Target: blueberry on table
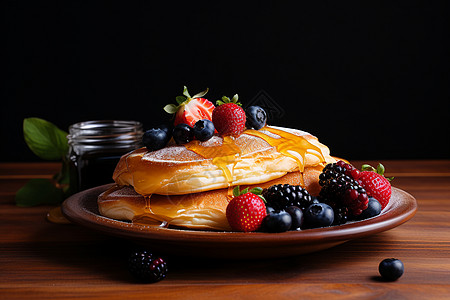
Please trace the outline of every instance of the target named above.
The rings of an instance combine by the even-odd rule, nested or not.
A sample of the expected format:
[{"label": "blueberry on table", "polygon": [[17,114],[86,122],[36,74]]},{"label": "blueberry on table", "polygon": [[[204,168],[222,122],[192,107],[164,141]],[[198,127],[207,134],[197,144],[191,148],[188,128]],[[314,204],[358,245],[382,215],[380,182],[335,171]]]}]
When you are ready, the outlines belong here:
[{"label": "blueberry on table", "polygon": [[404,271],[404,266],[401,260],[393,258],[387,258],[389,259],[384,259],[379,265],[379,272],[383,279],[390,281],[394,281],[401,277],[403,275]]},{"label": "blueberry on table", "polygon": [[215,128],[213,122],[209,120],[205,119],[206,120],[200,120],[196,122],[193,128],[193,132],[196,139],[200,141],[206,141],[210,139],[214,134]]}]

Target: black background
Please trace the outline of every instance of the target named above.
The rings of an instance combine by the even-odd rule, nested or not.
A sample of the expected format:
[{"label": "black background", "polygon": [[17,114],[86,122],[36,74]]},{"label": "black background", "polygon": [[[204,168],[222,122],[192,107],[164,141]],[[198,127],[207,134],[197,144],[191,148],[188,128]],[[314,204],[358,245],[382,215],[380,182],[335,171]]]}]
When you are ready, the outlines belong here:
[{"label": "black background", "polygon": [[141,121],[146,129],[169,117],[161,108],[166,104],[175,102],[175,96],[180,95],[185,84],[193,94],[210,87],[207,98],[214,101],[222,96],[238,93],[242,102],[250,102],[261,92],[277,104],[284,112],[272,124],[302,129],[310,132],[331,148],[332,154],[351,159],[389,159],[450,158],[449,109],[449,6],[446,1],[427,2],[423,1],[360,1],[351,3],[339,1],[303,1],[295,5],[284,2],[194,2],[112,1],[8,1],[4,6],[4,71],[7,78],[3,83],[0,132],[1,136],[0,161],[39,161],[23,142],[22,122],[25,117],[41,117],[65,130],[74,122],[98,119],[129,119]]}]

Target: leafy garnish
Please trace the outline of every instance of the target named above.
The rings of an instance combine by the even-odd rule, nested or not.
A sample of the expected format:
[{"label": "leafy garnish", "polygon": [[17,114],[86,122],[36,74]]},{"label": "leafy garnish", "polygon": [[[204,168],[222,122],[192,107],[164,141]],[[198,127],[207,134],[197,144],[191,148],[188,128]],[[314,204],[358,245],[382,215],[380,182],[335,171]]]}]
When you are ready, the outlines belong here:
[{"label": "leafy garnish", "polygon": [[258,187],[252,188],[250,191],[248,187],[242,190],[240,190],[239,186],[235,186],[233,190],[233,196],[236,197],[243,195],[249,192],[254,194],[258,196],[260,198],[266,203],[267,202],[265,198],[262,195],[263,189],[260,187]]},{"label": "leafy garnish", "polygon": [[39,118],[26,118],[23,122],[23,128],[24,138],[29,148],[40,158],[46,160],[58,160],[62,161],[62,167],[59,173],[55,174],[52,180],[43,178],[31,179],[17,192],[15,197],[16,205],[24,207],[47,204],[59,204],[68,196],[73,193],[73,187],[70,186],[70,173],[69,162],[67,155],[69,149],[67,137],[68,134],[50,122]]},{"label": "leafy garnish", "polygon": [[228,97],[224,96],[219,100],[216,101],[216,105],[222,105],[228,103],[233,103],[237,105],[241,106],[243,105],[239,102],[238,101],[238,94],[235,94],[231,99]]},{"label": "leafy garnish", "polygon": [[68,133],[60,129],[53,124],[45,120],[38,118],[25,118],[23,124],[24,140],[35,155],[45,160],[59,160],[67,154],[68,148],[68,144],[67,137]]},{"label": "leafy garnish", "polygon": [[361,171],[372,171],[386,178],[389,182],[393,180],[395,178],[393,177],[386,177],[384,176],[385,170],[385,168],[383,164],[379,163],[377,166],[377,168],[375,168],[372,166],[368,164],[363,164],[361,167]]},{"label": "leafy garnish", "polygon": [[180,106],[187,104],[190,100],[203,97],[204,96],[208,93],[209,89],[208,88],[202,92],[198,93],[191,97],[188,91],[186,86],[184,86],[183,91],[183,96],[178,96],[176,97],[176,101],[178,105],[173,104],[169,104],[163,107],[164,111],[165,111],[170,114],[175,114],[178,110]]}]

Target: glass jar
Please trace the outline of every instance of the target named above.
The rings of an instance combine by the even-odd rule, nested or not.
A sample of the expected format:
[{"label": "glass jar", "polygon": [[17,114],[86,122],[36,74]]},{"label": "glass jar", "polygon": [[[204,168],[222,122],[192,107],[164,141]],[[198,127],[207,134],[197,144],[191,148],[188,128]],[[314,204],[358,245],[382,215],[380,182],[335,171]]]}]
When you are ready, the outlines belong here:
[{"label": "glass jar", "polygon": [[98,120],[77,123],[70,126],[68,138],[69,148],[68,160],[71,167],[70,185],[73,192],[113,182],[112,178],[113,172],[121,156],[135,149],[141,147],[143,131],[143,127],[140,122],[132,121],[110,120]]}]

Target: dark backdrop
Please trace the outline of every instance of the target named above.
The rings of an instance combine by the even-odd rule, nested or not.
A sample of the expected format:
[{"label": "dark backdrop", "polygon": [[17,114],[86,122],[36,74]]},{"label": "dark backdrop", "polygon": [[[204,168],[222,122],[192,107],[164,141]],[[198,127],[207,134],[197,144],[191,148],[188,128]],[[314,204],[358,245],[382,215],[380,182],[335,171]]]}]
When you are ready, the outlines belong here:
[{"label": "dark backdrop", "polygon": [[70,124],[80,121],[98,119],[130,119],[142,121],[146,129],[168,117],[161,108],[181,94],[183,85],[187,85],[193,94],[210,87],[209,100],[215,100],[224,95],[238,93],[243,103],[259,100],[262,96],[277,104],[280,112],[270,123],[309,131],[330,147],[333,155],[357,159],[450,158],[449,133],[449,6],[446,1],[389,1],[385,4],[375,1],[360,1],[350,4],[339,1],[302,1],[294,6],[283,1],[246,3],[209,1],[198,4],[191,2],[122,1],[118,3],[107,1],[8,1],[4,6],[4,69],[7,78],[3,83],[0,128],[1,138],[0,157],[1,161],[28,161],[37,159],[25,145],[22,135],[22,119],[33,116],[44,118],[66,130]]}]

